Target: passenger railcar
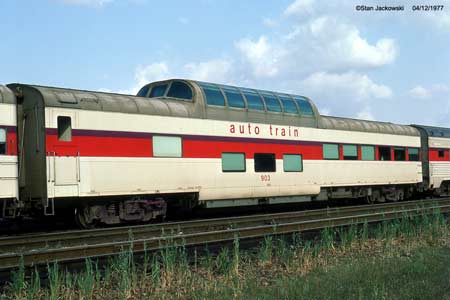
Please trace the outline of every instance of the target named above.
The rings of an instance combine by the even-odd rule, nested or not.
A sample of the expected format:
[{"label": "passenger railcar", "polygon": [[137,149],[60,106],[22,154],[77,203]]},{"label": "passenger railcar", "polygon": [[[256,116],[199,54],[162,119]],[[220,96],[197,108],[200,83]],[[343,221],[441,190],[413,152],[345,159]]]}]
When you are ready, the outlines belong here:
[{"label": "passenger railcar", "polygon": [[130,221],[145,221],[165,215],[167,204],[188,208],[200,205],[208,207],[286,203],[343,198],[365,198],[369,201],[402,200],[421,188],[422,176],[420,129],[397,124],[321,116],[311,100],[301,96],[187,80],[174,79],[147,84],[134,96],[18,84],[8,85],[18,95],[18,107],[19,151],[21,201],[36,210],[40,207],[47,214],[55,214],[55,208],[75,208],[77,220],[85,227],[100,222],[111,224]]},{"label": "passenger railcar", "polygon": [[434,195],[445,196],[450,196],[450,129],[446,128],[418,125],[412,125],[420,130],[422,139],[422,147],[424,155],[422,160],[423,174],[423,185],[426,190],[431,191]]},{"label": "passenger railcar", "polygon": [[16,213],[15,207],[18,199],[18,169],[17,146],[17,133],[16,128],[17,124],[16,117],[16,104],[15,97],[11,90],[4,86],[0,85],[0,208],[3,210],[1,216],[5,217],[14,217]]}]

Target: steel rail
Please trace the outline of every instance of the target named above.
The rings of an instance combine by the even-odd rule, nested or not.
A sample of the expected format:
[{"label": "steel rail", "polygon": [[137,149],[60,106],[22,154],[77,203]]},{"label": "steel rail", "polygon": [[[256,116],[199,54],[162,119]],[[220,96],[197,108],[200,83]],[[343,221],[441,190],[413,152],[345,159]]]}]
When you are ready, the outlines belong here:
[{"label": "steel rail", "polygon": [[264,224],[239,228],[216,230],[201,232],[176,234],[172,235],[124,241],[102,243],[90,245],[82,245],[58,248],[59,249],[30,250],[19,253],[9,253],[0,255],[0,270],[10,269],[18,266],[22,259],[25,266],[43,264],[54,261],[66,263],[81,261],[88,257],[99,258],[116,255],[129,248],[134,252],[139,253],[146,251],[155,251],[174,244],[183,245],[187,247],[230,242],[237,238],[241,240],[260,238],[269,235],[289,234],[298,232],[323,229],[327,227],[346,226],[356,224],[377,222],[396,219],[407,216],[412,216],[436,212],[445,213],[450,212],[449,198],[437,204],[427,206],[405,207],[397,204],[397,209],[385,209],[379,206],[375,211],[341,216],[337,215],[311,220],[305,220],[284,222],[277,222],[270,224]]},{"label": "steel rail", "polygon": [[428,207],[437,203],[446,203],[450,204],[450,198],[448,199],[426,200],[370,205],[344,207],[321,209],[305,211],[299,211],[270,214],[263,214],[225,218],[206,219],[182,222],[152,224],[124,227],[107,228],[88,230],[82,230],[26,235],[0,238],[0,253],[5,253],[29,250],[47,249],[51,248],[103,243],[125,241],[131,238],[136,239],[141,239],[150,238],[175,233],[190,233],[237,228],[249,227],[277,222],[303,221],[335,216],[346,216],[358,213],[368,213],[381,208],[385,211],[398,209],[400,207],[404,208],[421,206]]}]

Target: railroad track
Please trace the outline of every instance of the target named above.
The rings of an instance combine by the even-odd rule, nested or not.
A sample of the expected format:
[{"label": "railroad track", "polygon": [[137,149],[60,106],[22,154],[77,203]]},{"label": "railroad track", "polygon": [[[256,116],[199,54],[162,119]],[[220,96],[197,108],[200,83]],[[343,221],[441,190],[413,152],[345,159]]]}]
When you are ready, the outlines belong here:
[{"label": "railroad track", "polygon": [[228,243],[239,237],[240,240],[261,238],[267,235],[282,234],[288,234],[296,232],[317,230],[332,226],[344,226],[356,224],[377,222],[439,211],[444,214],[450,212],[450,198],[436,199],[350,207],[268,214],[168,223],[112,228],[28,235],[4,238],[0,238],[0,271],[4,271],[18,266],[22,259],[26,266],[45,264],[54,261],[61,263],[69,263],[83,260],[88,257],[95,258],[102,258],[119,254],[125,249],[132,247],[134,252],[155,251],[169,245],[200,246],[210,244]]}]

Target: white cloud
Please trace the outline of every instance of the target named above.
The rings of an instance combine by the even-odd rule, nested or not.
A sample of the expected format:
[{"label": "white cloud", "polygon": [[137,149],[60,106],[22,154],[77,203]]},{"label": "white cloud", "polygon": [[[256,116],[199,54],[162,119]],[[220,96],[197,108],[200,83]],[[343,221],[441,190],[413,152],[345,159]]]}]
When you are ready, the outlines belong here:
[{"label": "white cloud", "polygon": [[286,16],[304,14],[308,13],[312,13],[315,2],[314,0],[296,0],[288,6],[285,10],[284,13]]},{"label": "white cloud", "polygon": [[215,59],[209,61],[197,63],[189,63],[184,66],[185,75],[187,78],[204,81],[208,81],[225,83],[230,81],[230,72],[232,71],[233,65],[231,61],[224,59]]},{"label": "white cloud", "polygon": [[450,92],[450,88],[446,85],[441,83],[437,84],[433,84],[428,87],[425,87],[421,85],[418,85],[409,90],[408,93],[411,97],[419,99],[428,99],[433,97],[440,96],[447,97],[446,93]]},{"label": "white cloud", "polygon": [[[321,96],[331,101],[353,101],[360,102],[372,99],[386,99],[392,97],[392,90],[387,86],[373,82],[367,75],[351,71],[341,74],[322,72],[318,72],[311,75],[302,81],[300,85],[307,93]],[[339,100],[335,99],[339,96]]]},{"label": "white cloud", "polygon": [[141,87],[146,84],[150,82],[167,79],[170,76],[169,67],[166,62],[162,61],[162,62],[153,63],[149,65],[145,66],[140,66],[136,69],[135,78],[139,87]]},{"label": "white cloud", "polygon": [[113,2],[115,0],[58,0],[61,2],[71,5],[92,6],[102,6]]},{"label": "white cloud", "polygon": [[273,77],[279,73],[280,61],[286,53],[283,49],[276,47],[270,44],[267,37],[261,36],[257,41],[253,41],[247,38],[239,40],[235,45],[245,62],[249,63],[252,69],[253,75],[256,77]]},{"label": "white cloud", "polygon": [[409,91],[409,95],[415,98],[423,99],[432,97],[431,96],[431,92],[423,87],[419,85],[413,88]]}]

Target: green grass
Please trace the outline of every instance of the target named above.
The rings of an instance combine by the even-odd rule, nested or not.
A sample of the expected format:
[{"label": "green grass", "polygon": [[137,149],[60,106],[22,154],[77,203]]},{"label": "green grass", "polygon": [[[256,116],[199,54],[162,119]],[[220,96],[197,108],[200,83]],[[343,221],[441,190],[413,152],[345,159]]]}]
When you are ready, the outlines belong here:
[{"label": "green grass", "polygon": [[405,217],[399,220],[381,223],[376,226],[352,226],[348,228],[326,229],[321,232],[316,240],[304,240],[299,233],[294,235],[289,240],[270,236],[265,238],[257,249],[246,251],[240,250],[240,239],[236,236],[232,247],[222,249],[216,256],[207,251],[200,256],[196,252],[189,258],[184,245],[169,245],[155,255],[147,253],[137,262],[131,249],[124,249],[122,254],[112,259],[108,265],[101,267],[87,258],[84,271],[79,273],[67,271],[57,264],[50,264],[47,269],[46,285],[42,285],[37,271],[25,272],[23,265],[12,275],[10,284],[3,289],[0,299],[196,299],[450,299],[450,224],[437,212],[431,216],[425,215],[414,218]]}]

